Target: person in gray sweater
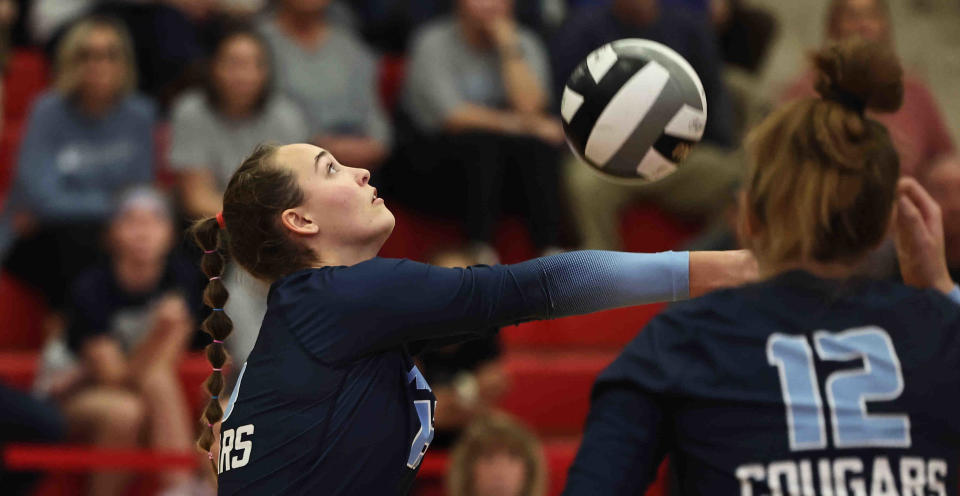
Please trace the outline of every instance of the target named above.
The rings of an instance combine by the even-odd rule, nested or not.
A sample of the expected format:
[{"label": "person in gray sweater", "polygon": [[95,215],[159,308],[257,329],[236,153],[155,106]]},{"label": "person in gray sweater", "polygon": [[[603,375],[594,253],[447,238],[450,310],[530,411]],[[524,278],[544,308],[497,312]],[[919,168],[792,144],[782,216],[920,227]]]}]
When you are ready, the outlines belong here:
[{"label": "person in gray sweater", "polygon": [[14,183],[0,216],[0,255],[11,248],[3,266],[9,273],[39,290],[53,309],[61,307],[69,281],[101,254],[100,235],[117,195],[128,187],[153,181],[154,175],[153,135],[155,110],[151,101],[135,93],[135,67],[131,43],[123,26],[104,17],[81,21],[66,34],[58,48],[56,60],[56,77],[53,88],[39,97],[32,110],[20,148]]},{"label": "person in gray sweater", "polygon": [[392,131],[377,92],[377,60],[368,48],[346,28],[330,20],[331,0],[278,0],[275,10],[262,19],[259,26],[271,49],[276,68],[278,88],[297,101],[305,115],[311,142],[326,149],[348,166],[376,170],[389,152]]}]

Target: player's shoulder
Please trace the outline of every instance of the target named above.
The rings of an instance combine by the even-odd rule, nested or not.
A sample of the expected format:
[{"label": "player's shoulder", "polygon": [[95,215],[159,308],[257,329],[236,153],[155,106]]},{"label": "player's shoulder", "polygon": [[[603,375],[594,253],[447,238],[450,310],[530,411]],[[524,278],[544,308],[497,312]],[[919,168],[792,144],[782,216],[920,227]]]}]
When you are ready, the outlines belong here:
[{"label": "player's shoulder", "polygon": [[353,295],[373,288],[384,275],[411,265],[423,265],[404,259],[394,259],[375,257],[351,266],[331,266],[301,269],[285,276],[272,283],[269,290],[268,305],[296,304],[302,300],[323,297],[325,301],[338,300],[351,300]]}]

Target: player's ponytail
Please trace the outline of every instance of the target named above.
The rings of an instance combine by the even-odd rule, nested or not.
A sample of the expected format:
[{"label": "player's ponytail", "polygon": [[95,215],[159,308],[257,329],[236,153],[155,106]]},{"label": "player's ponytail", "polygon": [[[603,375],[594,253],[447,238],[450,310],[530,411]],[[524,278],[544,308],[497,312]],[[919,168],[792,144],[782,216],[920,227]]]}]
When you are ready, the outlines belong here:
[{"label": "player's ponytail", "polygon": [[751,161],[746,181],[746,201],[744,213],[754,227],[748,243],[763,266],[774,267],[795,262],[836,262],[853,263],[884,239],[892,211],[899,170],[899,159],[886,128],[865,112],[893,112],[901,106],[903,91],[901,66],[893,50],[886,44],[853,39],[825,47],[812,57],[817,76],[815,88],[821,97],[795,101],[778,109],[753,130],[746,142]]},{"label": "player's ponytail", "polygon": [[[197,221],[191,229],[195,241],[202,251],[201,268],[209,280],[203,295],[204,301],[212,310],[201,326],[202,330],[211,336],[213,340],[205,349],[206,356],[214,370],[206,380],[203,387],[210,397],[201,415],[200,435],[196,445],[203,451],[210,453],[214,438],[212,425],[222,419],[223,411],[219,400],[224,388],[222,369],[228,357],[223,341],[229,336],[233,328],[232,320],[225,314],[224,307],[229,294],[222,281],[227,255],[227,244],[221,241],[224,233],[221,226],[222,215]],[[211,458],[211,462],[216,473],[216,462]]]}]

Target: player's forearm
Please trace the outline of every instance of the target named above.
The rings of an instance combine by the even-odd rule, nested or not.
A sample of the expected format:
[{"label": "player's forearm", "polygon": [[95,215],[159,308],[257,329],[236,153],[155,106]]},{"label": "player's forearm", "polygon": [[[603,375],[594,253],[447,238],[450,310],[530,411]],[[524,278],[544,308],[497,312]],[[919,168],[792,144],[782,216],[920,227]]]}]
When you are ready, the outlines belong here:
[{"label": "player's forearm", "polygon": [[545,277],[544,286],[550,306],[550,317],[557,317],[595,312],[600,310],[658,302],[682,300],[689,297],[688,252],[667,252],[650,254],[589,250],[567,253],[536,259]]},{"label": "player's forearm", "polygon": [[728,287],[732,287],[757,280],[758,276],[758,269],[756,260],[748,250],[735,250],[733,251],[708,251],[690,252],[689,281],[690,297],[694,298],[714,290]]}]

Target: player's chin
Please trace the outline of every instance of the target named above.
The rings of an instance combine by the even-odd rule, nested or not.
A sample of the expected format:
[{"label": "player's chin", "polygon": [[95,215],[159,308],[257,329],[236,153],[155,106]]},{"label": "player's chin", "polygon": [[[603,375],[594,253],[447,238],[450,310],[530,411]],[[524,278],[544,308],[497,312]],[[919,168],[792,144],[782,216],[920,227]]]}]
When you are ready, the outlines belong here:
[{"label": "player's chin", "polygon": [[395,226],[396,222],[395,217],[391,211],[383,205],[381,205],[377,213],[378,223],[382,223],[384,229],[387,233],[391,233]]}]

